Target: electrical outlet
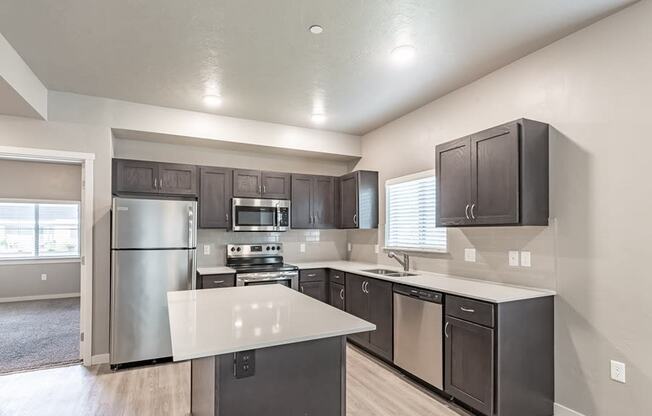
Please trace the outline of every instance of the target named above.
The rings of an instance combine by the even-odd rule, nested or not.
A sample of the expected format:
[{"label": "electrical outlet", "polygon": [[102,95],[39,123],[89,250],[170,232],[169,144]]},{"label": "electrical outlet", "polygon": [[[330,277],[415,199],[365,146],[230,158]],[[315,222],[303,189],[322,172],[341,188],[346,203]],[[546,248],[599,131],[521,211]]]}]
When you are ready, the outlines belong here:
[{"label": "electrical outlet", "polygon": [[464,253],[465,261],[470,262],[476,262],[476,249],[474,248],[466,248]]},{"label": "electrical outlet", "polygon": [[203,254],[206,255],[210,255],[210,245],[206,244],[204,245],[203,246]]},{"label": "electrical outlet", "polygon": [[352,250],[352,245],[351,243],[347,243],[347,249],[350,253]]},{"label": "electrical outlet", "polygon": [[521,266],[524,267],[531,267],[531,253],[528,251],[521,251],[520,254],[521,262]]},{"label": "electrical outlet", "polygon": [[622,383],[626,383],[626,366],[624,363],[612,360],[611,361],[611,379],[618,382]]},{"label": "electrical outlet", "polygon": [[509,251],[508,254],[509,262],[509,266],[519,266],[519,252],[517,251]]},{"label": "electrical outlet", "polygon": [[47,280],[47,274],[41,274],[41,280],[43,281]]},{"label": "electrical outlet", "polygon": [[374,247],[374,250],[375,254],[379,254],[379,246],[377,243]]},{"label": "electrical outlet", "polygon": [[246,351],[238,352],[234,354],[234,376],[239,379],[241,378],[250,377],[255,374],[255,350]]},{"label": "electrical outlet", "polygon": [[300,243],[300,251],[301,253],[305,253],[306,249],[306,247],[305,243]]}]

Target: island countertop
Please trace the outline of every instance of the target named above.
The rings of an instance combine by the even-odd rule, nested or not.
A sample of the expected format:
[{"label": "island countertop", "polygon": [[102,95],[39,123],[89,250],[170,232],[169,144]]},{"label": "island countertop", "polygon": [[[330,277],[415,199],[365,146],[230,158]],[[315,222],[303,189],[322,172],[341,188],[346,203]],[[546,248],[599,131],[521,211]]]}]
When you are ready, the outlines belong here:
[{"label": "island countertop", "polygon": [[254,286],[168,292],[168,303],[173,359],[177,361],[211,356],[313,340],[375,330],[375,325],[281,285],[262,285]]}]

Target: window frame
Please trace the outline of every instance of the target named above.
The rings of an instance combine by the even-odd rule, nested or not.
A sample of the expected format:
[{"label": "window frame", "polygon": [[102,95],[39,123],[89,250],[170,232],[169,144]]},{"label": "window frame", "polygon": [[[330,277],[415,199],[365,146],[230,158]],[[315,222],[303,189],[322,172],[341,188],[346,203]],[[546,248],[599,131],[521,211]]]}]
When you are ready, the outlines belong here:
[{"label": "window frame", "polygon": [[[33,204],[37,205],[42,204],[46,205],[53,204],[65,204],[77,206],[77,216],[78,226],[77,230],[78,246],[78,250],[77,254],[68,256],[63,255],[53,256],[36,256],[14,257],[0,257],[0,265],[38,264],[55,263],[66,263],[71,262],[75,263],[81,261],[81,251],[82,247],[81,234],[81,201],[73,200],[28,199],[0,198],[0,203]],[[39,252],[38,248],[39,244],[39,210],[35,208],[35,213],[34,217],[35,223],[34,237],[35,253]]]},{"label": "window frame", "polygon": [[[440,254],[448,254],[449,252],[448,235],[446,227],[439,227],[444,229],[446,239],[445,248],[419,248],[411,247],[391,246],[387,244],[388,240],[390,214],[389,203],[389,195],[388,188],[392,185],[418,180],[430,177],[435,178],[435,187],[436,185],[435,169],[427,170],[385,180],[385,218],[384,243],[383,251],[396,251],[417,253]],[[436,197],[436,188],[435,190],[435,199]],[[435,211],[436,209],[436,200],[435,202]]]}]

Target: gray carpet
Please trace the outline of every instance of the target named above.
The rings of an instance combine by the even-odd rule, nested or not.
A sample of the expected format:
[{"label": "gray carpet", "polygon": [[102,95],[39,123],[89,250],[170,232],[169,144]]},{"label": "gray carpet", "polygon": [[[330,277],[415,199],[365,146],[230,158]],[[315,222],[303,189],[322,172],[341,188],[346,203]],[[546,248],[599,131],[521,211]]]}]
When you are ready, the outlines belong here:
[{"label": "gray carpet", "polygon": [[4,373],[56,366],[80,361],[79,343],[80,307],[79,298],[58,299],[18,302],[0,303],[0,374]]}]

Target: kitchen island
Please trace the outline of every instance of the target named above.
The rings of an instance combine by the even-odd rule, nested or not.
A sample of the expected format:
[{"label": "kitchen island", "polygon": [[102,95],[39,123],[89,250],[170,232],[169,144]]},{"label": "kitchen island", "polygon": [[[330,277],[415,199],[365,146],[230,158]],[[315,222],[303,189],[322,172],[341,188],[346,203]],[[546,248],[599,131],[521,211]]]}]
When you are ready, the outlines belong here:
[{"label": "kitchen island", "polygon": [[254,286],[172,292],[168,292],[168,301],[173,357],[175,361],[191,360],[191,411],[194,416],[215,415],[223,416],[246,415],[345,415],[346,381],[346,335],[376,330],[374,325],[281,285]]}]

